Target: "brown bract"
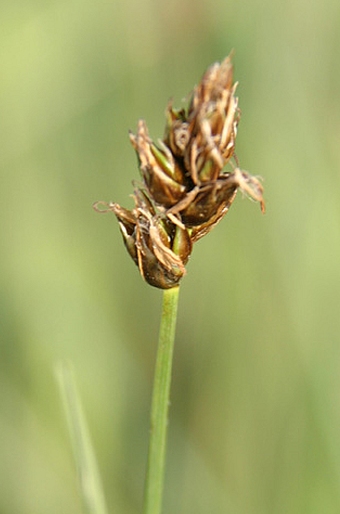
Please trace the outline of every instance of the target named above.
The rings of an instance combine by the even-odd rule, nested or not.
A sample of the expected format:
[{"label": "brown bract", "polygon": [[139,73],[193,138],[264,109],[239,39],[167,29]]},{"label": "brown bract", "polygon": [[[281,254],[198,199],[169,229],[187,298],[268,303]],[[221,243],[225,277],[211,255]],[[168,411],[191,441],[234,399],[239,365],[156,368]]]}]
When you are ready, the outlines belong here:
[{"label": "brown bract", "polygon": [[[259,203],[264,213],[263,187],[259,179],[232,165],[230,161],[235,155],[235,144],[240,113],[235,92],[237,84],[233,84],[233,70],[231,58],[227,57],[221,64],[215,63],[205,73],[193,92],[188,109],[176,110],[169,104],[166,110],[166,126],[164,138],[155,143],[150,139],[146,123],[140,119],[136,135],[130,132],[130,140],[136,152],[143,183],[140,187],[136,187],[133,196],[135,207],[130,211],[114,203],[107,206],[117,217],[126,248],[139,269],[142,276],[150,285],[164,289],[176,286],[186,272],[185,266],[192,251],[193,244],[209,232],[224,217],[235,198],[238,189]],[[224,170],[229,162],[230,171]]]},{"label": "brown bract", "polygon": [[130,255],[138,266],[143,277],[149,284],[164,289],[175,287],[186,272],[185,265],[190,255],[192,248],[191,240],[187,230],[170,222],[168,218],[157,215],[153,206],[144,191],[137,189],[133,195],[135,207],[131,212],[114,203],[109,204],[109,209],[114,212],[118,220],[125,245]]}]

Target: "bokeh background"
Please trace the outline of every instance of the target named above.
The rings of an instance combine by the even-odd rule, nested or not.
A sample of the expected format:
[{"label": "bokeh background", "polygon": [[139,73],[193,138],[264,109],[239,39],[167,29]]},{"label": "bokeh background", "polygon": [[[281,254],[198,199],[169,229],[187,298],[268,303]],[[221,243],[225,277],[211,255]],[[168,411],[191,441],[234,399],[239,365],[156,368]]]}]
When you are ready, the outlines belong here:
[{"label": "bokeh background", "polygon": [[62,359],[72,362],[93,439],[110,513],[128,514],[141,513],[147,447],[150,399],[162,294],[144,283],[126,252],[114,216],[96,214],[91,207],[94,200],[114,200],[131,208],[131,180],[138,178],[136,158],[128,139],[128,129],[135,130],[138,118],[146,118],[152,138],[163,136],[165,106],[171,96],[178,107],[209,65],[235,49],[234,63],[242,114],[236,149],[242,167],[264,178],[267,213],[262,217],[259,206],[239,196],[221,224],[195,247],[181,290],[172,389],[164,513],[208,514],[328,514],[340,512],[340,69],[339,65],[340,9],[339,0],[165,0],[51,0],[1,2],[0,33],[1,293],[0,422],[0,512],[6,514],[81,514],[81,509],[71,448],[54,369]]}]

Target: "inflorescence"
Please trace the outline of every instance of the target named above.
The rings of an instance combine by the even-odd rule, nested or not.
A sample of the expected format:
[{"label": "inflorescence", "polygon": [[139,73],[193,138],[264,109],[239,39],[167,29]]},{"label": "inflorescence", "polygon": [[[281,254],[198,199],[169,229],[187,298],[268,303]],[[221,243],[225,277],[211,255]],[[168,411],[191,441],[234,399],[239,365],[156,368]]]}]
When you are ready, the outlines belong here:
[{"label": "inflorescence", "polygon": [[[235,198],[238,188],[260,204],[264,213],[263,188],[259,179],[240,169],[235,154],[235,143],[240,112],[235,94],[237,83],[233,84],[233,69],[230,56],[221,63],[216,63],[209,67],[192,93],[188,109],[175,109],[170,102],[166,110],[166,126],[164,138],[155,143],[150,139],[145,121],[139,120],[137,134],[130,133],[130,141],[136,152],[143,183],[134,183],[134,209],[128,210],[115,203],[105,204],[106,210],[101,209],[103,202],[97,202],[94,207],[101,212],[113,211],[117,218],[126,248],[139,269],[142,276],[150,285],[166,290],[177,285],[186,272],[185,266],[191,254],[194,243],[209,232],[224,217]],[[230,164],[230,172],[223,169]]]}]

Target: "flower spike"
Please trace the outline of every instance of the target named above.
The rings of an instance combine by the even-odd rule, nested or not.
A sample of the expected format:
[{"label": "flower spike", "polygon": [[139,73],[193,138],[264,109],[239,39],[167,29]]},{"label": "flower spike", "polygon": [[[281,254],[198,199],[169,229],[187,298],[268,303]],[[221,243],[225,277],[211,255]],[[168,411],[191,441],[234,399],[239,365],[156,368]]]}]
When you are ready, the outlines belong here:
[{"label": "flower spike", "polygon": [[[163,289],[169,289],[178,284],[186,272],[185,266],[192,252],[193,244],[209,232],[218,224],[228,211],[234,200],[238,189],[260,204],[261,210],[265,211],[262,185],[259,179],[240,169],[235,153],[236,134],[240,116],[236,94],[237,83],[233,83],[233,68],[230,55],[221,63],[216,63],[209,67],[192,93],[188,109],[177,110],[169,103],[166,110],[166,125],[164,139],[155,143],[151,139],[144,119],[139,121],[136,135],[130,132],[130,141],[136,152],[143,183],[140,187],[136,187],[133,196],[135,207],[130,211],[115,203],[110,203],[107,209],[116,215],[125,245],[145,281],[151,285]],[[231,171],[224,170],[233,158],[238,167],[231,165]],[[100,208],[103,202],[97,202],[94,207],[101,212],[107,212]]]}]

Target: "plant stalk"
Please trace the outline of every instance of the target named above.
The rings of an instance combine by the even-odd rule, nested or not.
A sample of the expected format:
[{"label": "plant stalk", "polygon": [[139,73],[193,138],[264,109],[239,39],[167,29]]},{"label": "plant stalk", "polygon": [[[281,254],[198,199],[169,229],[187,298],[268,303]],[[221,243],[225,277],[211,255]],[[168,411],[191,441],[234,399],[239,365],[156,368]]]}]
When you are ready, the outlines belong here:
[{"label": "plant stalk", "polygon": [[169,402],[173,353],[179,291],[179,286],[163,291],[163,304],[155,371],[152,397],[148,459],[144,495],[144,514],[161,514],[164,478]]}]

